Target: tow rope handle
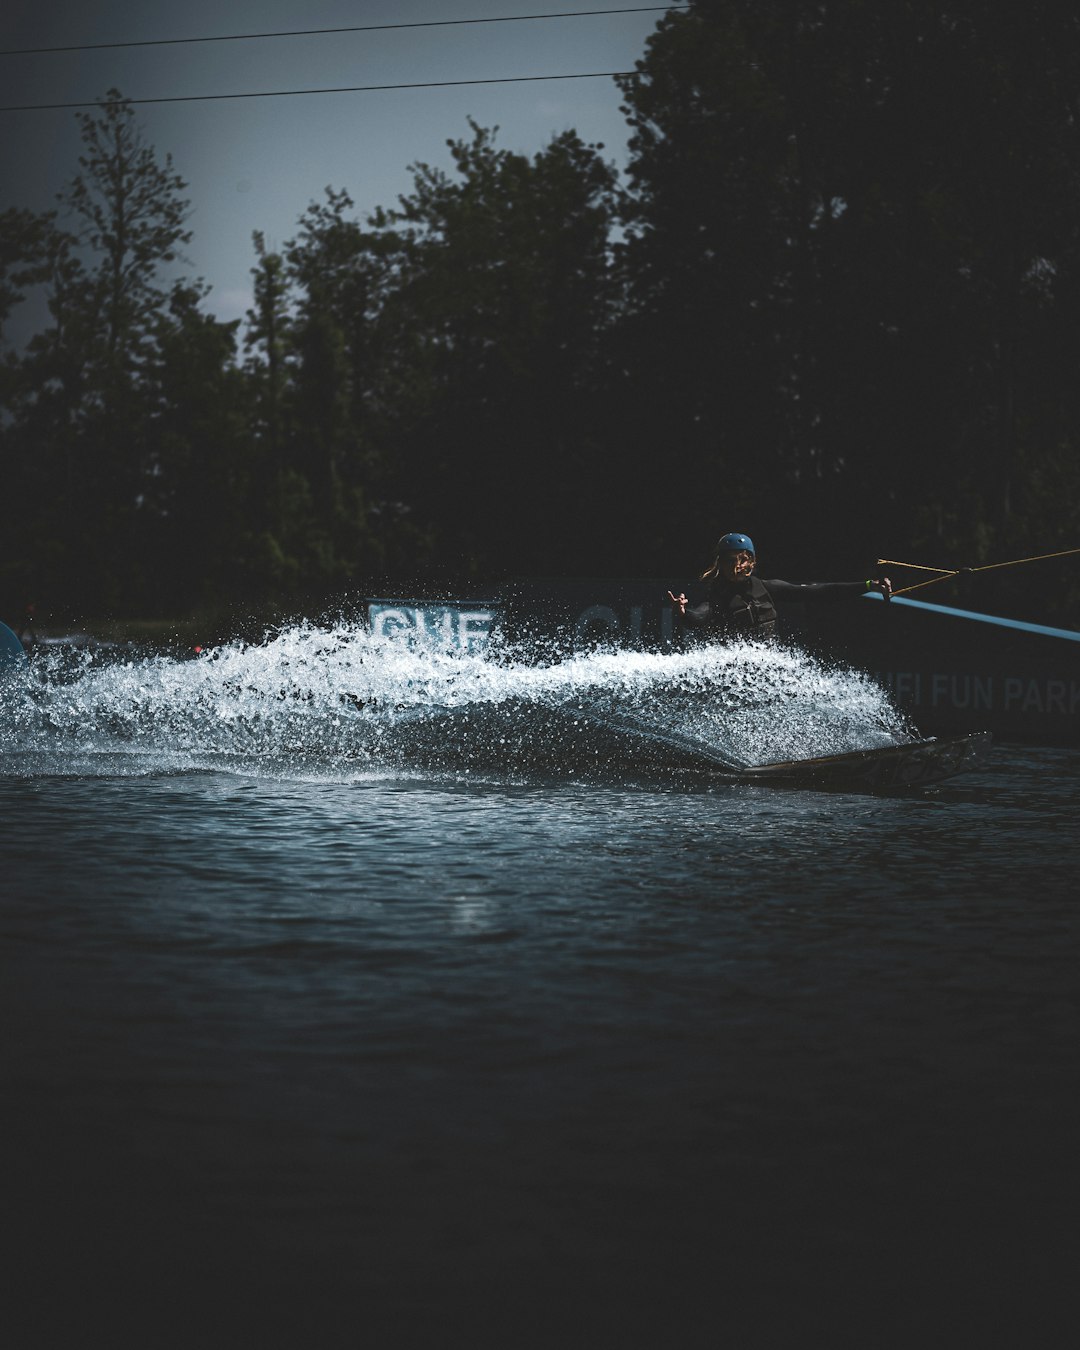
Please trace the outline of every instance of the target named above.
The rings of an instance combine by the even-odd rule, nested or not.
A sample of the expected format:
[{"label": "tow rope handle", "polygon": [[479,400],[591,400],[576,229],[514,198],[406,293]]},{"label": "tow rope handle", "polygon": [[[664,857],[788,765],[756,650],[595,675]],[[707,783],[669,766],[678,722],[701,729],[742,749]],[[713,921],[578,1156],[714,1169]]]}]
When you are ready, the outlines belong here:
[{"label": "tow rope handle", "polygon": [[895,566],[936,573],[933,577],[893,591],[892,594],[898,596],[953,577],[1018,565],[1025,563],[1073,555],[1080,553],[1080,547],[1031,557],[984,565],[977,567],[965,567],[954,569],[946,569],[892,560],[878,559],[877,566]]}]

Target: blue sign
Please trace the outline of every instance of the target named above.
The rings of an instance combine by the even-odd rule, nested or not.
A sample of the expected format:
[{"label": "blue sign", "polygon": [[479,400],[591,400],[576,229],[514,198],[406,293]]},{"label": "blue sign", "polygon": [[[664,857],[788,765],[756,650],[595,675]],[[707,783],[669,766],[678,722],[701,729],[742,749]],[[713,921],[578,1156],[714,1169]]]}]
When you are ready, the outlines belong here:
[{"label": "blue sign", "polygon": [[480,602],[436,604],[410,601],[372,600],[366,605],[369,628],[374,635],[402,640],[413,646],[458,651],[474,654],[483,652],[488,645],[497,617],[497,606]]}]

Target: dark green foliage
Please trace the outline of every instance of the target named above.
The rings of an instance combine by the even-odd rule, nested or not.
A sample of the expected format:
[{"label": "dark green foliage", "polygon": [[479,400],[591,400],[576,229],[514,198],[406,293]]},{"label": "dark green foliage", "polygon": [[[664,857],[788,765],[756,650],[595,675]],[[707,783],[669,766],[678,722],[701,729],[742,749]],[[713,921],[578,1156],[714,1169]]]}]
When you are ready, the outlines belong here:
[{"label": "dark green foliage", "polygon": [[[412,191],[361,223],[347,191],[330,188],[300,216],[296,236],[275,254],[256,234],[253,299],[238,360],[236,328],[210,319],[200,284],[161,282],[185,241],[183,182],[141,142],[129,108],[114,90],[84,128],[82,171],[62,196],[72,220],[9,211],[0,217],[0,322],[29,285],[47,289],[50,325],[2,366],[3,448],[20,511],[2,582],[89,607],[180,608],[219,599],[311,606],[347,591],[494,580],[505,574],[691,574],[725,528],[755,535],[773,575],[864,576],[878,555],[953,566],[1077,547],[1080,328],[1080,22],[1046,0],[1012,11],[971,0],[850,0],[812,6],[788,0],[704,0],[658,23],[635,74],[622,82],[632,153],[623,184],[598,148],[567,132],[530,157],[499,148],[495,132],[475,125],[451,145],[451,170],[415,165]],[[1023,569],[992,573],[968,602],[1075,622],[1080,585],[1034,586]]]},{"label": "dark green foliage", "polygon": [[[782,526],[793,556],[820,553],[820,538],[847,539],[861,552],[905,548],[978,562],[988,550],[1010,557],[1029,534],[1033,461],[1052,454],[1066,426],[1046,413],[1071,384],[1061,362],[1061,320],[1076,259],[1080,162],[1070,98],[1080,72],[1077,24],[1046,3],[1014,15],[976,3],[798,5],[717,0],[661,22],[638,75],[623,82],[634,137],[627,265],[634,359],[660,371],[688,477],[717,485],[697,519],[759,520]],[[1076,529],[1059,511],[1056,530]],[[630,425],[656,430],[635,413]]]},{"label": "dark green foliage", "polygon": [[471,139],[451,143],[457,178],[422,165],[415,169],[415,188],[396,212],[377,217],[377,226],[395,245],[396,284],[384,304],[377,331],[397,357],[396,377],[414,396],[382,420],[391,495],[407,502],[436,541],[439,569],[450,575],[491,575],[501,570],[533,571],[574,570],[590,559],[589,532],[602,524],[582,517],[580,503],[594,505],[597,479],[595,391],[614,300],[608,245],[613,174],[595,149],[568,132],[531,159],[495,148],[494,134],[474,125]]},{"label": "dark green foliage", "polygon": [[19,467],[22,513],[16,535],[18,549],[4,565],[5,582],[14,576],[33,597],[43,591],[53,605],[101,610],[140,600],[155,589],[144,548],[144,517],[161,463],[151,440],[154,417],[152,367],[158,357],[162,314],[169,298],[158,277],[191,235],[182,227],[187,208],[181,179],[143,143],[132,111],[116,90],[110,90],[97,114],[80,116],[84,147],[79,174],[59,197],[73,233],[58,232],[51,214],[28,226],[25,238],[36,250],[39,263],[35,279],[46,283],[51,324],[32,339],[7,390],[9,423],[3,429]]},{"label": "dark green foliage", "polygon": [[141,535],[136,551],[145,561],[146,588],[136,607],[141,613],[181,613],[194,602],[206,603],[252,592],[259,576],[250,564],[252,523],[247,509],[256,475],[250,433],[255,401],[250,384],[235,362],[237,324],[220,324],[202,310],[203,288],[177,282],[170,293],[167,310],[158,316],[155,332],[155,354],[145,379],[150,402],[147,473],[136,519]]},{"label": "dark green foliage", "polygon": [[128,374],[148,352],[152,326],[165,296],[158,279],[161,269],[177,259],[180,246],[189,242],[192,234],[184,228],[189,203],[180,196],[186,185],[172,169],[170,155],[161,166],[153,149],[144,143],[132,109],[117,89],[109,89],[98,114],[76,114],[81,126],[84,151],[79,160],[81,170],[59,197],[75,224],[78,239],[92,251],[95,264],[85,280],[98,330],[94,337],[99,360],[117,374]]}]

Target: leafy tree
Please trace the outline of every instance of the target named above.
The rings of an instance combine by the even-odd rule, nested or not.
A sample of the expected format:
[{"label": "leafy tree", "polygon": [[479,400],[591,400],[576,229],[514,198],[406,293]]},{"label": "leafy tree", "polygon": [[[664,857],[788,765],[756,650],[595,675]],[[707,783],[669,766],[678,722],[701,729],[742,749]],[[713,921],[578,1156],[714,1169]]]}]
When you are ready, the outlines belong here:
[{"label": "leafy tree", "polygon": [[145,591],[131,600],[144,612],[180,613],[194,604],[214,605],[256,593],[261,578],[249,565],[254,524],[249,513],[256,466],[252,463],[250,430],[253,419],[251,384],[235,361],[239,320],[223,324],[204,311],[206,287],[177,280],[172,287],[167,310],[157,317],[152,360],[145,373],[149,455],[144,493],[135,521],[135,550],[145,561]]},{"label": "leafy tree", "polygon": [[[625,235],[619,258],[627,293],[626,313],[617,337],[618,369],[624,373],[615,412],[628,458],[648,486],[627,505],[631,532],[642,538],[657,514],[662,542],[682,533],[702,541],[716,532],[716,517],[752,519],[770,498],[770,484],[789,449],[785,407],[776,396],[785,376],[775,328],[787,231],[778,186],[788,154],[781,93],[760,63],[735,5],[668,19],[657,27],[636,75],[622,82],[631,135],[628,191],[621,203]],[[650,464],[659,455],[676,480],[657,502]],[[750,447],[757,472],[744,472]]]},{"label": "leafy tree", "polygon": [[281,254],[268,250],[262,231],[255,231],[253,239],[258,264],[252,269],[254,305],[247,313],[246,348],[254,352],[265,368],[260,401],[261,431],[267,445],[271,463],[279,472],[284,466],[281,458],[284,430],[287,363],[290,338],[289,287]]},{"label": "leafy tree", "polygon": [[845,555],[904,545],[975,558],[1025,530],[1018,486],[1035,484],[1034,464],[1068,433],[1063,422],[1046,416],[1064,388],[1055,340],[1074,328],[1078,162],[1076,121],[1068,101],[1079,71],[1076,19],[1045,2],[1013,15],[968,1],[792,6],[777,0],[699,0],[689,13],[665,16],[624,91],[633,134],[624,265],[631,307],[622,333],[634,427],[659,435],[646,405],[668,409],[688,479],[715,485],[713,493],[677,505],[707,538],[709,520],[760,519],[791,536],[793,563],[828,539],[846,540]]},{"label": "leafy tree", "polygon": [[183,545],[174,529],[196,497],[188,469],[215,463],[211,450],[235,439],[236,390],[214,403],[215,392],[231,380],[232,340],[227,330],[197,313],[206,288],[169,279],[188,239],[183,179],[145,143],[130,105],[112,88],[94,114],[80,115],[83,149],[75,179],[59,194],[71,231],[58,229],[53,212],[34,220],[27,212],[4,220],[27,264],[19,274],[8,269],[9,281],[29,280],[45,287],[50,320],[19,353],[7,356],[5,446],[11,453],[22,507],[20,557],[28,586],[55,607],[85,613],[133,605],[148,606],[199,595],[206,555],[187,552],[187,569],[178,558]]},{"label": "leafy tree", "polygon": [[258,265],[252,269],[255,302],[247,317],[248,376],[254,393],[253,456],[255,487],[250,506],[258,526],[254,534],[253,568],[261,575],[260,596],[282,602],[322,593],[343,578],[335,545],[343,530],[344,502],[340,466],[348,437],[348,380],[342,338],[334,316],[332,286],[315,284],[312,292],[298,297],[295,264],[291,265],[285,253],[269,250],[260,231],[254,237]]},{"label": "leafy tree", "polygon": [[13,206],[0,212],[0,343],[4,336],[4,326],[13,310],[25,299],[28,288],[41,284],[49,277],[50,259],[55,249],[58,235],[55,225],[55,212],[37,213]]},{"label": "leafy tree", "polygon": [[[596,500],[589,446],[595,405],[590,396],[603,361],[602,339],[614,305],[609,237],[615,174],[598,151],[568,131],[531,158],[495,147],[495,132],[472,124],[472,138],[449,142],[456,176],[423,164],[414,167],[414,188],[393,212],[377,213],[373,225],[394,240],[396,279],[381,312],[378,331],[400,359],[399,388],[410,400],[397,408],[398,491],[436,535],[441,565],[450,575],[484,575],[499,570],[571,570],[583,536],[567,528],[577,516],[579,502]],[[552,534],[560,529],[569,533],[565,546],[552,550]]]},{"label": "leafy tree", "polygon": [[74,251],[75,238],[55,225],[55,213],[6,212],[4,245],[7,306],[14,307],[30,289],[43,288],[52,325],[32,337],[23,350],[3,352],[0,425],[7,486],[16,508],[10,518],[0,582],[6,592],[17,591],[19,604],[62,590],[72,534],[78,528],[81,481],[78,416],[86,386],[86,364],[82,356],[90,342],[84,314],[74,300],[81,292],[84,270]]},{"label": "leafy tree", "polygon": [[143,138],[132,107],[114,87],[103,98],[99,113],[78,113],[84,149],[79,159],[80,171],[59,198],[75,221],[80,239],[92,252],[96,261],[90,276],[90,288],[102,328],[101,336],[108,359],[129,370],[138,364],[168,294],[159,278],[162,268],[178,260],[181,247],[191,241],[191,232],[184,227],[190,203],[181,195],[186,187],[167,153],[163,164]]},{"label": "leafy tree", "polygon": [[311,544],[323,584],[349,585],[380,559],[380,548],[373,536],[367,499],[377,489],[374,435],[377,346],[373,336],[386,278],[378,242],[347,214],[355,205],[347,192],[327,187],[324,202],[312,202],[301,217],[299,233],[286,247],[287,272],[296,297],[294,329],[294,392],[295,428],[289,462],[309,482],[314,510]]},{"label": "leafy tree", "polygon": [[67,442],[69,490],[61,523],[71,594],[85,603],[103,607],[122,603],[123,592],[142,572],[142,556],[136,547],[135,518],[145,505],[153,463],[145,373],[154,356],[160,317],[169,300],[161,272],[177,260],[179,247],[191,238],[183,223],[188,205],[181,195],[184,185],[167,155],[162,166],[143,138],[131,107],[116,89],[109,89],[98,112],[79,115],[84,150],[78,174],[60,196],[80,248],[69,250],[53,273],[50,302],[53,324],[30,349],[32,359],[52,368],[63,392],[62,423],[55,427],[56,439]]}]

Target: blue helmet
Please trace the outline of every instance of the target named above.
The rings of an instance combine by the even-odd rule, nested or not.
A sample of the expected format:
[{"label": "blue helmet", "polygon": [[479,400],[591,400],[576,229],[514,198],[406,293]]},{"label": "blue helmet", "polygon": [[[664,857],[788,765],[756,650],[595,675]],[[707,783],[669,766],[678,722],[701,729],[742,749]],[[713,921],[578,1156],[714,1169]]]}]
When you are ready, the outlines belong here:
[{"label": "blue helmet", "polygon": [[725,534],[718,542],[716,546],[716,555],[726,552],[740,552],[744,551],[756,556],[755,548],[750,538],[746,534],[732,532]]}]

